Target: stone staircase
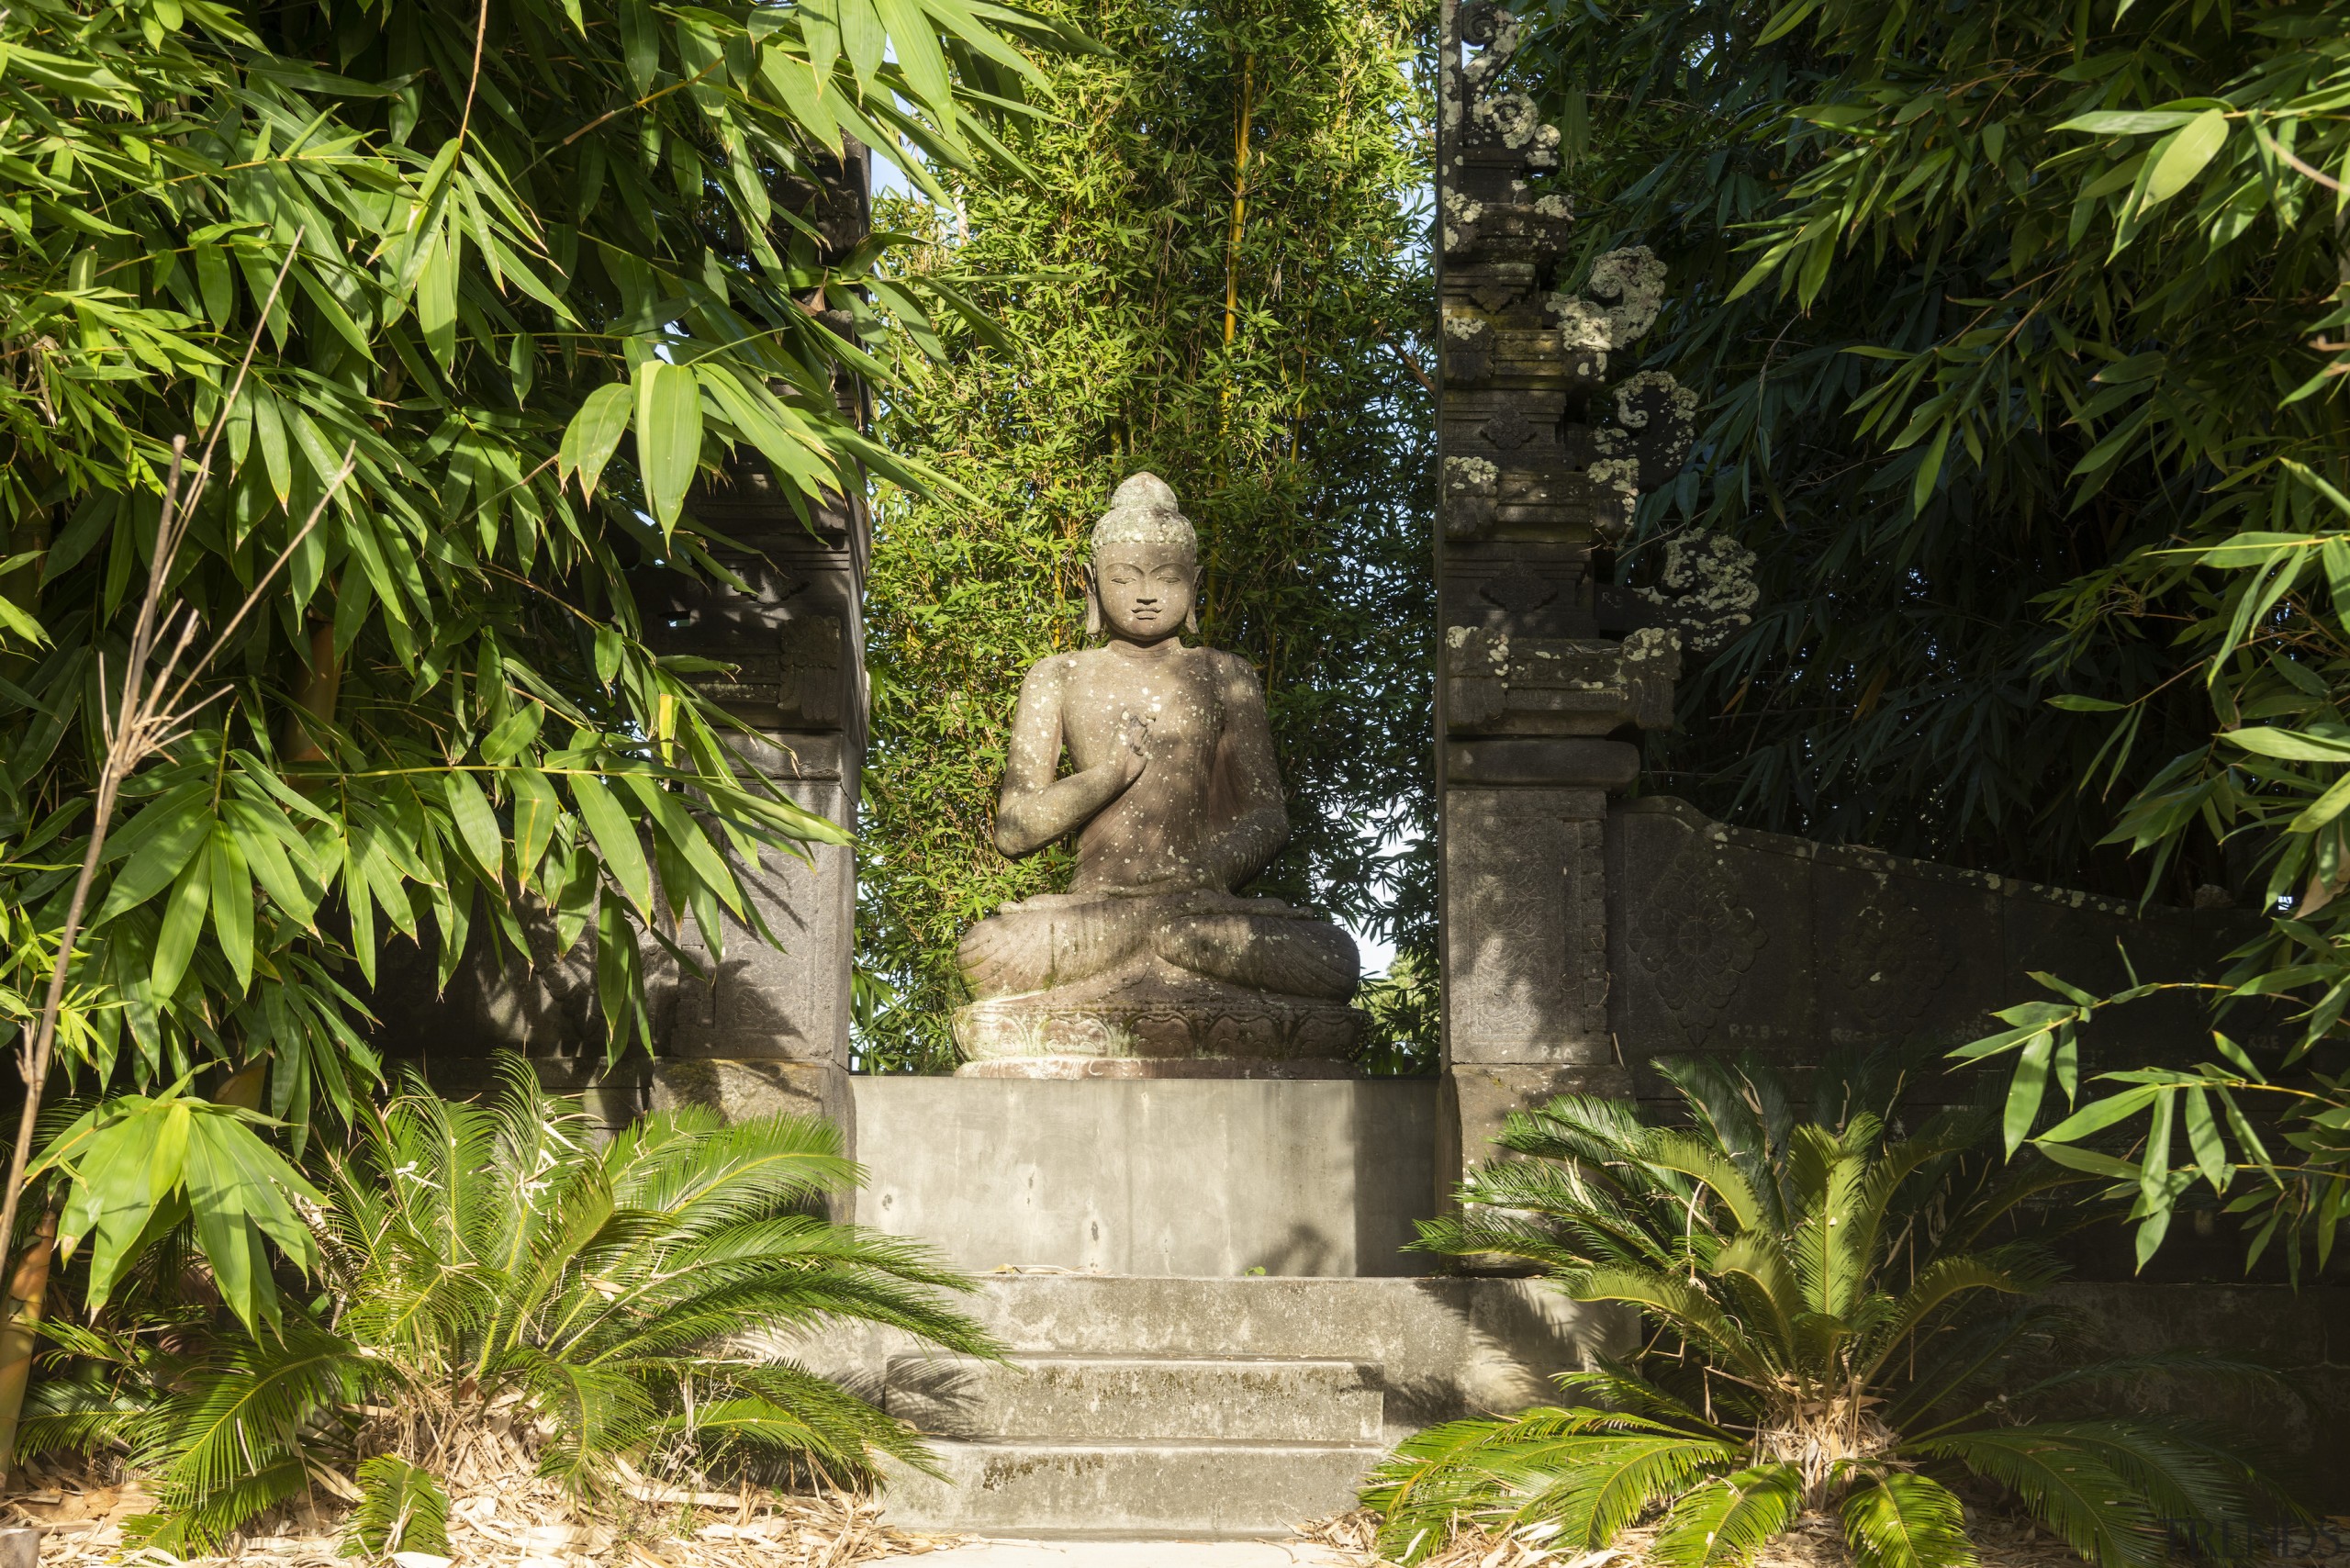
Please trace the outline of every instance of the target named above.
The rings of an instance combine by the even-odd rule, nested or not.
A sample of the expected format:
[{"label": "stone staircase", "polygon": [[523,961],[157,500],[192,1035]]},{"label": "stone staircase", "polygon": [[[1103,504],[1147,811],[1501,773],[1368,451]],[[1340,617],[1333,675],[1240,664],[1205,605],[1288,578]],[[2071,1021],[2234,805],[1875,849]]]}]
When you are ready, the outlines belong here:
[{"label": "stone staircase", "polygon": [[1011,1350],[1002,1364],[917,1354],[908,1344],[831,1347],[842,1372],[863,1366],[865,1384],[890,1410],[932,1435],[943,1479],[894,1468],[885,1497],[890,1522],[912,1528],[1019,1537],[1283,1539],[1296,1524],[1348,1508],[1365,1474],[1400,1438],[1437,1418],[1528,1403],[1548,1392],[1541,1374],[1578,1359],[1583,1333],[1522,1282],[1387,1279],[1058,1277],[990,1278],[971,1307]]},{"label": "stone staircase", "polygon": [[906,1525],[1014,1535],[1176,1533],[1190,1536],[1279,1537],[1296,1523],[1348,1507],[1363,1475],[1382,1454],[1383,1399],[1375,1370],[1349,1361],[1273,1357],[1093,1356],[1016,1353],[1006,1364],[950,1371],[915,1358],[892,1359],[886,1382],[886,1407],[934,1433],[947,1483],[901,1474],[889,1491],[890,1518]]}]

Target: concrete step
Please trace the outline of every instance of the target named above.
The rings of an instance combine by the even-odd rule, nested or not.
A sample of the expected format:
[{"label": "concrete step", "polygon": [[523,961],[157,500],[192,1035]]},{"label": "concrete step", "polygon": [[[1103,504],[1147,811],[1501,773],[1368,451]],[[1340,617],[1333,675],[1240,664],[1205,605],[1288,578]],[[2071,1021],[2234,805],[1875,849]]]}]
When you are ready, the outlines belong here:
[{"label": "concrete step", "polygon": [[1001,1365],[893,1356],[886,1372],[886,1408],[928,1432],[957,1439],[1186,1442],[1223,1440],[1377,1444],[1382,1437],[1382,1394],[1375,1369],[1344,1360],[1025,1354]]},{"label": "concrete step", "polygon": [[941,1441],[932,1445],[945,1480],[890,1465],[884,1500],[890,1523],[902,1528],[1027,1537],[1083,1536],[1131,1539],[1162,1534],[1207,1539],[1285,1539],[1300,1522],[1351,1507],[1361,1479],[1386,1450],[1377,1446],[1337,1443]]},{"label": "concrete step", "polygon": [[[1637,1343],[1637,1313],[1572,1302],[1544,1281],[1465,1278],[1190,1278],[1026,1274],[983,1276],[976,1292],[956,1303],[1016,1355],[1202,1359],[1292,1358],[1347,1361],[1385,1369],[1391,1377],[1382,1410],[1390,1442],[1427,1425],[1483,1411],[1516,1409],[1557,1398],[1550,1375],[1601,1355],[1623,1355]],[[886,1399],[887,1364],[923,1348],[903,1332],[861,1322],[778,1330],[767,1344],[878,1402]]]}]

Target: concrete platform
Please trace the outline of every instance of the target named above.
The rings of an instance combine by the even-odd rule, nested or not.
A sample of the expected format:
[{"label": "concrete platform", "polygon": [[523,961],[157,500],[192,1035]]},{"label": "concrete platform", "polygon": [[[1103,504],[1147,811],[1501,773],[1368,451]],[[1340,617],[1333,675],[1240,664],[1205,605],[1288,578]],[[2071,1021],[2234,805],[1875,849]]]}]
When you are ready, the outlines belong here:
[{"label": "concrete platform", "polygon": [[1416,1238],[1414,1222],[1436,1214],[1437,1081],[1029,1080],[862,1076],[854,1079],[858,1159],[870,1178],[856,1202],[858,1223],[929,1241],[959,1268],[981,1273],[1009,1265],[1151,1276],[1404,1276],[1425,1271],[1431,1260],[1403,1249]]},{"label": "concrete platform", "polygon": [[1308,1442],[1377,1445],[1382,1440],[1382,1393],[1376,1368],[1347,1361],[1156,1356],[1020,1355],[1002,1365],[942,1366],[929,1358],[893,1358],[887,1371],[887,1407],[927,1432],[956,1439]]}]

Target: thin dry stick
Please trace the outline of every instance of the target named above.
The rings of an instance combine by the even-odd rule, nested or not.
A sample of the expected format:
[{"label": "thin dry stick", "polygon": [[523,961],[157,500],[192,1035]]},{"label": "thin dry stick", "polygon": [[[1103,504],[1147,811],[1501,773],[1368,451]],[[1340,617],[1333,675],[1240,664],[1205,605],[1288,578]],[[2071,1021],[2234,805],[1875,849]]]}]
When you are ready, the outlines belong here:
[{"label": "thin dry stick", "polygon": [[471,68],[457,140],[461,149],[469,131],[470,118],[477,87],[486,35],[488,0],[480,0]]},{"label": "thin dry stick", "polygon": [[[186,439],[175,436],[149,581],[132,633],[120,703],[102,714],[107,746],[99,774],[92,830],[71,896],[38,1031],[19,1051],[18,1067],[27,1087],[0,1211],[0,1238],[12,1238],[74,947],[121,785],[146,759],[172,742],[200,710],[227,692],[226,687],[189,704],[188,693],[319,521],[355,467],[355,442],[310,514],[207,647],[174,685],[173,678],[199,627],[192,607],[165,618],[161,598],[186,531],[190,502],[202,490],[203,468],[185,496],[181,489]],[[180,628],[152,681],[145,678],[163,625],[175,618]],[[101,689],[105,687],[103,656],[100,662]]]},{"label": "thin dry stick", "polygon": [[[78,874],[37,1032],[18,1051],[18,1066],[28,1092],[0,1204],[0,1254],[12,1245],[29,1152],[82,916],[120,785],[144,756],[118,769],[117,751],[137,711],[140,682],[153,646],[162,599],[188,519],[204,492],[213,453],[243,386],[306,230],[297,227],[260,311],[258,321],[197,461],[194,484],[184,497],[179,491],[186,439],[175,436],[149,578],[131,640],[129,668],[120,707],[103,713],[108,752],[101,771],[93,834]],[[190,672],[189,682],[208,664],[256,602],[259,595],[310,532],[353,465],[351,453],[319,504],[223,629],[208,653]],[[171,660],[173,666],[196,631],[191,612]],[[185,681],[159,711],[174,709],[186,693]],[[13,1316],[15,1303],[0,1303],[0,1314]],[[156,733],[156,745],[168,737],[168,726]],[[101,690],[105,689],[103,655],[99,662]]]}]

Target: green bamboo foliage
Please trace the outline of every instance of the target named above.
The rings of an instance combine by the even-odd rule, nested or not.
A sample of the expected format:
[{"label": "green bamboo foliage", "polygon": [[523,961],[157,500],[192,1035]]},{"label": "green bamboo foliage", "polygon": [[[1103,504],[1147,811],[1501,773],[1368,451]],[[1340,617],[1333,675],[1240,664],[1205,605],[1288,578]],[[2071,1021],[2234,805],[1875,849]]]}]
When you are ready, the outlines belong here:
[{"label": "green bamboo foliage", "polygon": [[[601,1005],[615,1046],[641,1036],[639,942],[745,905],[737,867],[836,832],[735,770],[716,712],[642,641],[627,573],[643,560],[715,571],[682,498],[732,449],[757,454],[795,504],[874,472],[917,477],[838,413],[837,376],[889,376],[900,332],[923,336],[952,281],[876,277],[880,241],[828,265],[814,226],[819,183],[849,136],[901,159],[919,183],[990,148],[1036,73],[1015,45],[1058,44],[1059,29],[980,0],[815,0],[797,6],[670,6],[638,0],[324,0],[254,10],[205,0],[28,0],[0,12],[0,159],[10,187],[0,239],[0,900],[12,913],[0,1008],[20,1024],[52,960],[61,902],[90,823],[83,813],[175,435],[218,443],[171,588],[207,640],[282,553],[287,565],[212,672],[221,693],[125,794],[64,1038],[82,1082],[168,1082],[204,1062],[271,1062],[266,1108],[301,1124],[321,1100],[344,1107],[375,1064],[352,1027],[382,943],[409,938],[437,948],[443,978],[480,929],[521,946],[517,911],[543,904],[565,943],[597,934]],[[301,535],[347,458],[356,470]]]},{"label": "green bamboo foliage", "polygon": [[1008,864],[991,846],[994,793],[1018,680],[1031,663],[1081,638],[1078,568],[1083,535],[1119,478],[1146,466],[1168,479],[1200,528],[1203,554],[1203,636],[1252,659],[1267,686],[1294,837],[1259,890],[1326,909],[1412,949],[1430,945],[1432,880],[1420,845],[1428,828],[1431,395],[1423,380],[1431,304],[1418,202],[1428,171],[1416,63],[1423,7],[1383,0],[1258,0],[1183,9],[1125,0],[1074,0],[1047,13],[1102,41],[1109,52],[1049,64],[1060,118],[1019,128],[1006,139],[1042,183],[947,176],[951,201],[896,203],[882,217],[924,241],[901,263],[908,287],[945,268],[974,275],[973,293],[1003,327],[991,335],[963,317],[938,321],[939,363],[905,365],[881,429],[960,487],[927,499],[885,490],[878,512],[868,616],[875,696],[860,926],[861,961],[897,1000],[870,1014],[865,1042],[873,1063],[935,1070],[953,1062],[945,1017],[963,998],[952,955],[959,934],[1003,901],[1053,889],[1069,867],[1057,851]]},{"label": "green bamboo foliage", "polygon": [[[2341,338],[2336,194],[2288,160],[2343,179],[2344,7],[2332,0],[2259,7],[2183,0],[2066,8],[1680,0],[1591,6],[1531,21],[1525,50],[1565,141],[1584,244],[1649,243],[1670,262],[1677,286],[1650,342],[1662,364],[1711,399],[1690,473],[1647,514],[1651,534],[1695,523],[1735,532],[1756,550],[1767,593],[1751,630],[1684,687],[1685,732],[1666,748],[1666,784],[1737,820],[2130,895],[2146,869],[2103,847],[2118,802],[2217,727],[2198,682],[2169,679],[2212,644],[2172,642],[2188,620],[2224,632],[2232,587],[2159,550],[2217,543],[2239,528],[2332,528],[2322,497],[2287,479],[2279,459],[2338,464],[2343,380],[2319,378]],[[2190,834],[2163,870],[2165,898],[2229,879],[2225,856]],[[2129,705],[2134,750],[2105,751],[2109,725],[2045,706],[2059,692]]]}]

